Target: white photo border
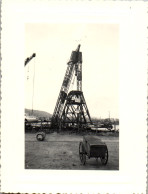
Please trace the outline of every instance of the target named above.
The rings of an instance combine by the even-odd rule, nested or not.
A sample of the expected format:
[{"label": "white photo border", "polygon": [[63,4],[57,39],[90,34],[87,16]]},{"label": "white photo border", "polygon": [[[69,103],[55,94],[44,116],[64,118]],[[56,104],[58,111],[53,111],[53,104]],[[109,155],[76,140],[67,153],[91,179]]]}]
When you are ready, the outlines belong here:
[{"label": "white photo border", "polygon": [[[83,193],[145,193],[146,189],[147,139],[146,140],[147,130],[147,93],[146,89],[147,79],[147,25],[146,21],[147,11],[147,2],[141,1],[135,2],[93,1],[55,1],[41,0],[43,1],[24,0],[20,1],[16,0],[6,0],[2,2],[2,47],[1,51],[2,55],[2,85],[1,89],[2,93],[1,120],[1,150],[2,154],[1,165],[1,192],[43,193],[50,192],[54,193],[58,192]],[[24,170],[24,88],[24,31],[25,23],[43,23],[83,23],[114,23],[120,25],[120,133],[119,160],[120,162],[119,171],[72,171],[66,170]]]}]

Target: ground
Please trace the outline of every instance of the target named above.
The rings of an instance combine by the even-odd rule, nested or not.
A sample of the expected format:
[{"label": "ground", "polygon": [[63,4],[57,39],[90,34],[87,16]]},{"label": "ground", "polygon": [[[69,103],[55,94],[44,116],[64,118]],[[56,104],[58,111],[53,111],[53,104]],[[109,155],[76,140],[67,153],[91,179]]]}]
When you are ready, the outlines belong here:
[{"label": "ground", "polygon": [[108,148],[109,156],[108,162],[106,166],[102,165],[100,159],[96,160],[95,158],[91,158],[86,160],[86,165],[83,166],[80,161],[79,156],[79,142],[83,140],[81,139],[83,138],[82,134],[77,134],[73,133],[69,134],[68,132],[63,133],[63,132],[59,133],[53,132],[55,133],[46,134],[46,137],[44,141],[37,141],[36,138],[36,134],[34,133],[26,133],[25,136],[25,168],[28,169],[55,169],[63,170],[61,169],[68,170],[119,170],[119,135],[115,133],[95,134],[95,135],[99,136],[100,139],[105,142]]}]

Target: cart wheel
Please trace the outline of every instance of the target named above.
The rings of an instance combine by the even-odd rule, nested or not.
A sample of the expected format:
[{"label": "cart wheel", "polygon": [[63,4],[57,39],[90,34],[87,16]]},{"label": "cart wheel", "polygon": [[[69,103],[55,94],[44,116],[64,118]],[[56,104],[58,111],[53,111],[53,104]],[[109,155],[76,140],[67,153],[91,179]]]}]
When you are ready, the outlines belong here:
[{"label": "cart wheel", "polygon": [[105,165],[107,164],[108,160],[108,151],[107,147],[105,153],[104,157],[100,157],[101,161],[102,164]]},{"label": "cart wheel", "polygon": [[83,165],[85,165],[86,161],[86,156],[84,152],[84,147],[82,142],[80,142],[79,147],[79,154],[80,160]]}]

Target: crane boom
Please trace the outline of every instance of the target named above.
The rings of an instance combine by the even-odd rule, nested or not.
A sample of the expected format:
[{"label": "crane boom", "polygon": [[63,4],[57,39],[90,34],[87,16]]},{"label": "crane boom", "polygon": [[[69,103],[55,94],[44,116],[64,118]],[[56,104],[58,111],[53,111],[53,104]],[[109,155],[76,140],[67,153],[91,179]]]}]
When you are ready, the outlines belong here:
[{"label": "crane boom", "polygon": [[60,91],[56,104],[52,118],[52,125],[55,125],[56,122],[58,125],[58,120],[59,120],[62,114],[63,109],[64,105],[64,103],[66,99],[68,92],[72,77],[74,73],[75,68],[75,64],[83,62],[82,61],[82,55],[80,51],[79,53],[80,47],[80,45],[78,45],[77,49],[74,51],[72,51],[70,59],[68,63],[66,64],[68,65],[67,68],[62,85]]},{"label": "crane boom", "polygon": [[26,64],[29,63],[32,59],[33,58],[37,55],[34,53],[33,52],[32,56],[31,56],[27,58],[26,59],[24,65],[24,66],[28,65]]}]

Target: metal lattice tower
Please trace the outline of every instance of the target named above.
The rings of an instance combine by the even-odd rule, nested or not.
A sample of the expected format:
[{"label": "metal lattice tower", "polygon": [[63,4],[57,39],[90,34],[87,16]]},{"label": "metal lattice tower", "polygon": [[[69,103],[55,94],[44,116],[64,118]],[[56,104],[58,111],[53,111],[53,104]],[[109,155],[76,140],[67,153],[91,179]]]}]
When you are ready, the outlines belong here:
[{"label": "metal lattice tower", "polygon": [[87,124],[91,124],[92,123],[91,119],[86,103],[84,96],[82,91],[70,91],[67,97],[67,98],[62,115],[61,120],[61,127],[65,128],[66,127],[81,128],[85,128]]},{"label": "metal lattice tower", "polygon": [[[83,95],[82,88],[82,52],[79,52],[80,48],[80,44],[76,50],[77,51],[72,51],[72,53],[69,62],[66,64],[68,65],[61,88],[57,101],[52,118],[52,126],[50,127],[61,129],[59,128],[63,128],[68,125],[66,124],[75,125],[73,124],[78,125],[78,127],[83,125],[87,123],[92,123],[91,120],[87,106]],[[74,72],[77,79],[77,89],[76,91],[72,91],[68,93],[69,88]]]}]

